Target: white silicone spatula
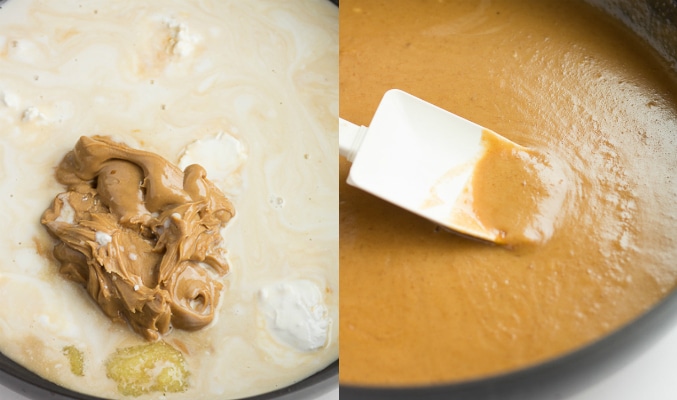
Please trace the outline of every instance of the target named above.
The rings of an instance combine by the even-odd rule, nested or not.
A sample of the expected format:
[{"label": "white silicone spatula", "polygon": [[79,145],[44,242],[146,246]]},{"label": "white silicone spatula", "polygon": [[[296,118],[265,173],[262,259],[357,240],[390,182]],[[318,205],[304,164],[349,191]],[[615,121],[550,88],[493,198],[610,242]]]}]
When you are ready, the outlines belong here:
[{"label": "white silicone spatula", "polygon": [[488,241],[499,242],[498,232],[486,228],[472,218],[472,212],[459,212],[458,208],[470,206],[458,201],[473,173],[473,166],[483,155],[482,136],[488,134],[497,136],[508,145],[520,146],[479,125],[397,89],[392,89],[385,94],[368,128],[340,119],[339,134],[340,154],[352,162],[348,178],[348,183],[434,222],[445,228]]}]

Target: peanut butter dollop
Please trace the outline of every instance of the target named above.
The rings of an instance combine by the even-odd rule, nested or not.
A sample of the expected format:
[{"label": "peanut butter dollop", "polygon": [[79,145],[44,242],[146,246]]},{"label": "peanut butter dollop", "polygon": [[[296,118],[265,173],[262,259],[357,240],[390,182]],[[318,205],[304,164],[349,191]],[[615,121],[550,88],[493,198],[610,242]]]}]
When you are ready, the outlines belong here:
[{"label": "peanut butter dollop", "polygon": [[198,164],[189,165],[184,172],[157,154],[133,149],[103,136],[80,137],[73,150],[67,153],[56,170],[56,179],[67,187],[67,191],[57,195],[50,208],[45,211],[41,222],[58,241],[52,253],[60,263],[60,273],[68,279],[83,285],[105,314],[114,320],[127,322],[138,333],[148,340],[156,340],[173,327],[186,330],[198,330],[212,321],[223,285],[218,279],[228,272],[223,241],[220,231],[235,214],[232,204],[213,183],[207,180],[205,170]]}]

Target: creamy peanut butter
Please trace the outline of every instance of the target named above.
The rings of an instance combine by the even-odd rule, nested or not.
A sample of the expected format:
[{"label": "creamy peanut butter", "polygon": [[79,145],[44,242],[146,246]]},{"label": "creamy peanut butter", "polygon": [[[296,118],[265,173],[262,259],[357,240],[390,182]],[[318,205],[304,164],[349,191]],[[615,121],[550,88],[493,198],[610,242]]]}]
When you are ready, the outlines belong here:
[{"label": "creamy peanut butter", "polygon": [[81,137],[73,150],[67,153],[56,170],[56,179],[67,187],[67,191],[57,195],[49,209],[43,214],[42,223],[58,240],[53,252],[60,265],[60,271],[63,276],[84,286],[106,315],[114,320],[126,321],[137,332],[149,340],[156,340],[173,327],[186,330],[200,329],[212,321],[223,285],[218,279],[228,272],[223,239],[219,232],[234,215],[233,205],[207,177],[204,168],[197,164],[190,165],[183,171],[156,154],[133,149],[102,136]]}]

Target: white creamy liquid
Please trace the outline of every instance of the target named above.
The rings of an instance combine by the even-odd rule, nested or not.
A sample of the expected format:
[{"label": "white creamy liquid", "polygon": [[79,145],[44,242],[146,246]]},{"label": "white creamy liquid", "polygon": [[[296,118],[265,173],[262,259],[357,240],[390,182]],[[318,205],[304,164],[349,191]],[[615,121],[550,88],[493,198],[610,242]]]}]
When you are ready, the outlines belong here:
[{"label": "white creamy liquid", "polygon": [[[188,390],[165,398],[188,399],[236,398],[274,390],[298,381],[325,367],[338,358],[338,168],[336,164],[338,105],[338,9],[327,0],[287,1],[68,1],[9,0],[0,10],[0,215],[5,230],[0,245],[0,288],[0,351],[47,379],[74,390],[103,397],[120,398],[115,382],[107,378],[104,363],[116,349],[146,343],[124,324],[111,322],[88,297],[83,288],[59,276],[56,262],[46,257],[54,243],[38,220],[62,186],[54,180],[53,169],[81,135],[109,135],[133,147],[158,153],[174,163],[200,162],[235,205],[236,216],[222,232],[226,240],[230,267],[215,322],[196,333],[175,330],[163,339],[183,353],[190,373]],[[84,376],[73,375],[62,349],[72,345],[84,354]],[[157,398],[162,393],[151,393],[137,398]],[[283,319],[271,324],[271,312]],[[304,329],[313,334],[303,338]]]}]

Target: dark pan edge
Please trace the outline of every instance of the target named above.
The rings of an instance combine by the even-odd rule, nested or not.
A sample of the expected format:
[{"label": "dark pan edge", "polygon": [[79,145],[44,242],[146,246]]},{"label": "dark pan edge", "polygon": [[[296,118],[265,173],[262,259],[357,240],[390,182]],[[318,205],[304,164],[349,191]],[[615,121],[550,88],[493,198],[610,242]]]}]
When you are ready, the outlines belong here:
[{"label": "dark pan edge", "polygon": [[677,319],[677,292],[673,292],[648,312],[607,336],[566,355],[517,371],[481,379],[451,384],[422,387],[365,387],[346,385],[340,385],[341,399],[358,400],[448,399],[505,400],[527,400],[560,399],[574,394],[593,383],[599,381],[608,376],[639,355],[667,332],[668,328],[673,327]]},{"label": "dark pan edge", "polygon": [[[65,388],[43,378],[15,362],[0,352],[0,383],[17,393],[21,393],[28,397],[37,399],[48,398],[56,400],[105,400],[101,398],[76,392]],[[306,392],[325,392],[337,382],[339,367],[338,359],[325,368],[302,380],[283,388],[262,394],[245,398],[241,400],[260,400],[281,399],[290,394],[300,397]]]}]

